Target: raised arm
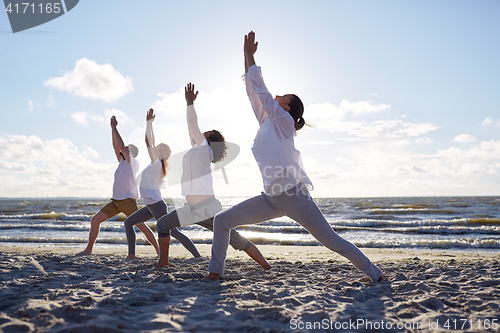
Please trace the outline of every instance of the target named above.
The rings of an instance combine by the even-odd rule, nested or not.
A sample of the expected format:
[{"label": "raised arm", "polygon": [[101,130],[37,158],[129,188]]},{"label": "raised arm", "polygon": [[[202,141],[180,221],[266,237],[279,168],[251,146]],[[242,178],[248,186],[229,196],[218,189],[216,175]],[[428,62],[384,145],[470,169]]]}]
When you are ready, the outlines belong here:
[{"label": "raised arm", "polygon": [[273,119],[281,117],[288,114],[277,102],[270,93],[264,83],[260,69],[255,63],[254,54],[257,50],[258,42],[255,42],[255,34],[252,30],[248,35],[245,36],[244,49],[247,67],[246,68],[248,72],[245,75],[245,80],[247,87],[247,93],[249,97],[256,116],[261,125],[267,116],[269,116]]},{"label": "raised arm", "polygon": [[145,136],[145,140],[148,151],[151,161],[151,163],[154,163],[158,157],[158,156],[155,149],[155,142],[152,124],[155,118],[154,112],[153,109],[150,109],[147,114],[146,120],[147,120]]},{"label": "raised arm", "polygon": [[113,147],[118,161],[120,161],[122,157],[126,159],[128,163],[129,161],[130,163],[130,157],[128,149],[124,144],[124,143],[117,129],[118,124],[116,119],[114,115],[113,117],[112,115],[111,120],[112,135],[113,141]]},{"label": "raised arm", "polygon": [[252,86],[252,82],[249,76],[249,62],[255,65],[255,61],[253,56],[257,49],[258,43],[255,42],[255,33],[251,32],[247,35],[245,35],[244,42],[244,46],[245,74],[244,76],[247,94],[249,98],[252,108],[260,126],[267,117],[267,113],[263,111],[262,103]]},{"label": "raised arm", "polygon": [[194,102],[196,99],[199,91],[194,92],[195,88],[194,84],[189,83],[185,88],[185,96],[187,104],[187,114],[186,112],[189,134],[192,147],[196,143],[199,147],[205,139],[204,135],[201,132],[198,125],[198,120],[196,112],[194,108]]},{"label": "raised arm", "polygon": [[254,55],[257,50],[258,44],[258,42],[255,42],[255,34],[252,30],[248,35],[245,35],[244,43],[245,65],[245,72],[247,73],[249,68],[254,65],[255,65]]}]

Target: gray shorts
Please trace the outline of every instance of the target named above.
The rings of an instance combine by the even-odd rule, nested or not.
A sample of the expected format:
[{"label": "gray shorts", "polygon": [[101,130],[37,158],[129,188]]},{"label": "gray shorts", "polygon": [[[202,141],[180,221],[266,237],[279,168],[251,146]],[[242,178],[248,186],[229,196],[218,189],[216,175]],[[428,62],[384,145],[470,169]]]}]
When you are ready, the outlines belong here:
[{"label": "gray shorts", "polygon": [[182,227],[197,223],[214,217],[218,212],[222,211],[222,206],[219,200],[212,196],[194,205],[190,205],[187,203],[182,207],[176,210],[180,225]]}]

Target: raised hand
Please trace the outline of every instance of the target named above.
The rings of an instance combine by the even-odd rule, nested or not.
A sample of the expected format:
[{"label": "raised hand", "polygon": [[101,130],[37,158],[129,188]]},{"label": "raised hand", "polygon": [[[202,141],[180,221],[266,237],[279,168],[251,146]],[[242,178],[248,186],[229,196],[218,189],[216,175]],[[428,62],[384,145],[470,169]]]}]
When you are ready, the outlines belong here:
[{"label": "raised hand", "polygon": [[252,31],[251,31],[247,34],[249,35],[245,35],[244,44],[244,52],[246,56],[248,56],[252,55],[257,51],[258,43],[259,42],[255,42],[255,33]]},{"label": "raised hand", "polygon": [[195,87],[194,84],[188,83],[186,87],[185,88],[185,96],[187,104],[188,105],[192,105],[196,99],[198,94],[198,91],[194,92],[195,91]]},{"label": "raised hand", "polygon": [[155,118],[154,111],[152,108],[148,111],[146,119],[148,121],[152,120],[153,122]]},{"label": "raised hand", "polygon": [[111,123],[111,127],[115,127],[119,124],[118,123],[115,116],[112,116],[111,118],[110,125]]}]

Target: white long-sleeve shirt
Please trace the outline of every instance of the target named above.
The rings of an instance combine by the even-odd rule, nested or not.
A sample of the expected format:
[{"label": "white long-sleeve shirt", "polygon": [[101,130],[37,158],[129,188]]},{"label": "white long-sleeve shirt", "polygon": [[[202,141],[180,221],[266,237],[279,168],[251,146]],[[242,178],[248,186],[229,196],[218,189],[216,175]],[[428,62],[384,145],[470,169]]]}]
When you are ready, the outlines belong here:
[{"label": "white long-sleeve shirt", "polygon": [[310,190],[314,189],[312,183],[305,171],[302,162],[300,152],[294,147],[294,137],[296,134],[293,117],[286,111],[282,109],[269,92],[264,84],[260,68],[253,64],[244,77],[248,96],[256,117],[259,123],[260,127],[257,133],[252,147],[252,151],[257,162],[263,178],[264,188],[265,192],[270,195],[276,195],[286,190],[291,188],[301,182],[307,185]]}]

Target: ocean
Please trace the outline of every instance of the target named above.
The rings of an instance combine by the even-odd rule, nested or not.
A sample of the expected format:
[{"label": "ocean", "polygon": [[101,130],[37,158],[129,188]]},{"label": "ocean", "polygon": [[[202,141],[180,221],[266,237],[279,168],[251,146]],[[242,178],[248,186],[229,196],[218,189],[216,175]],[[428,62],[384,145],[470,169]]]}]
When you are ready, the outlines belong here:
[{"label": "ocean", "polygon": [[[451,249],[500,251],[500,197],[396,197],[392,198],[321,198],[315,200],[331,226],[343,237],[360,247],[375,248]],[[69,247],[82,251],[87,242],[91,216],[107,203],[109,199],[0,199],[0,245],[16,245],[46,247]],[[306,230],[289,218],[283,217],[255,225],[245,226],[238,228],[239,232],[256,244],[293,245],[320,245]],[[126,237],[123,226],[125,215],[118,215],[103,224],[95,247],[126,246]],[[196,244],[211,244],[212,232],[194,225],[180,229]],[[245,198],[220,198],[226,208],[241,201]],[[148,246],[145,237],[138,231],[137,246]],[[170,210],[182,205],[181,201],[166,200]],[[154,231],[155,221],[151,220],[147,223]]]}]

